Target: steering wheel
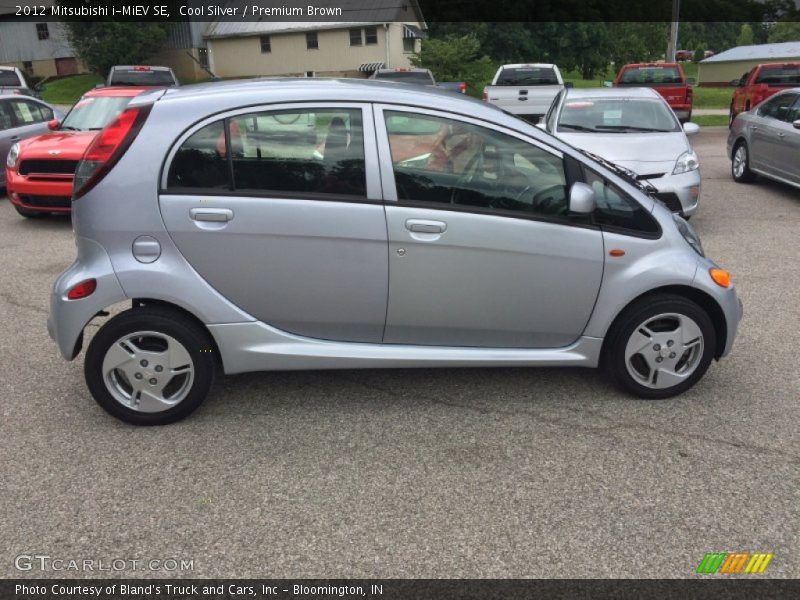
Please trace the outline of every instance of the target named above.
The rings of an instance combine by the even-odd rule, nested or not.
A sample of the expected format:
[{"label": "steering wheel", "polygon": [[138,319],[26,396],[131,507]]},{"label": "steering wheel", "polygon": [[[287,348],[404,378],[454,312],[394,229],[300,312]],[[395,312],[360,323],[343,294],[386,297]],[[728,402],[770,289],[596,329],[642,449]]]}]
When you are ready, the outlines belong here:
[{"label": "steering wheel", "polygon": [[543,214],[564,215],[568,214],[568,207],[566,202],[565,187],[559,184],[554,184],[543,189],[534,195],[532,201],[532,206],[535,211]]}]

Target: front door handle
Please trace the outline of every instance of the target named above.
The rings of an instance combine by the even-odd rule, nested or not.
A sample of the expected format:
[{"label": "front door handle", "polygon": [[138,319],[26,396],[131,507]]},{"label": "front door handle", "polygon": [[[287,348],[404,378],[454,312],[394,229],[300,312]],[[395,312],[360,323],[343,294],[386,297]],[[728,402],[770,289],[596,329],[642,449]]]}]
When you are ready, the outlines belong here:
[{"label": "front door handle", "polygon": [[785,134],[781,132],[778,132],[777,136],[781,138],[785,137]]},{"label": "front door handle", "polygon": [[20,140],[20,137],[18,136],[14,136],[10,137],[10,139],[11,142],[16,142]]},{"label": "front door handle", "polygon": [[232,220],[234,215],[232,210],[228,209],[214,208],[193,208],[190,212],[191,218],[196,221],[217,222],[226,222]]},{"label": "front door handle", "polygon": [[406,229],[412,232],[421,233],[443,233],[447,227],[446,223],[440,221],[416,219],[407,219],[405,223]]}]

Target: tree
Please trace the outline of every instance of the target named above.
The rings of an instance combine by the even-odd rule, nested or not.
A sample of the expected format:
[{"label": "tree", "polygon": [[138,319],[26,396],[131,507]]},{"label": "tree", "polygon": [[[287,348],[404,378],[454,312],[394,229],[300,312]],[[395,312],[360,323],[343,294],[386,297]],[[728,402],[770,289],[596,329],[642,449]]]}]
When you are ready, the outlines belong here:
[{"label": "tree", "polygon": [[65,22],[68,40],[79,56],[91,71],[103,76],[107,74],[111,66],[118,64],[137,64],[145,62],[159,52],[164,46],[171,26],[169,23],[153,22],[74,21]]},{"label": "tree", "polygon": [[737,37],[736,44],[738,46],[745,46],[754,44],[754,33],[752,27],[746,23],[741,25],[739,36]]},{"label": "tree", "polygon": [[771,43],[786,42],[796,42],[800,41],[800,22],[780,21],[770,28],[768,35],[768,41]]},{"label": "tree", "polygon": [[423,42],[420,53],[411,58],[412,65],[430,69],[437,80],[446,81],[462,81],[467,83],[468,91],[473,94],[480,94],[485,84],[492,78],[495,67],[492,61],[489,57],[482,54],[481,45],[476,35],[470,34],[459,36],[449,35],[442,39],[428,39]]}]

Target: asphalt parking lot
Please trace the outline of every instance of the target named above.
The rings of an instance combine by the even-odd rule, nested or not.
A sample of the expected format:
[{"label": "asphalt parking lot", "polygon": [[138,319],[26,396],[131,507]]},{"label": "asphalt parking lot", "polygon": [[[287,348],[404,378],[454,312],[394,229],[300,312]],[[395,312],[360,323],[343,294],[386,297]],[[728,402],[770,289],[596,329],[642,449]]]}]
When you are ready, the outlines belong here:
[{"label": "asphalt parking lot", "polygon": [[[95,405],[82,380],[83,355],[70,364],[62,360],[45,329],[50,284],[73,259],[74,247],[68,219],[25,220],[0,199],[0,404],[2,408],[0,522],[0,577],[190,575],[194,577],[691,577],[706,551],[774,552],[764,576],[800,578],[800,372],[797,355],[800,338],[800,191],[764,180],[748,187],[732,182],[725,152],[726,128],[709,128],[692,140],[702,161],[703,189],[699,213],[692,219],[710,256],[732,272],[746,311],[732,355],[713,366],[698,385],[680,398],[649,403],[622,395],[596,371],[559,369],[471,369],[265,373],[220,378],[206,403],[188,420],[163,428],[135,428],[116,421]],[[194,560],[191,573],[125,570],[117,573],[17,571],[14,557],[35,554],[68,560]]]}]

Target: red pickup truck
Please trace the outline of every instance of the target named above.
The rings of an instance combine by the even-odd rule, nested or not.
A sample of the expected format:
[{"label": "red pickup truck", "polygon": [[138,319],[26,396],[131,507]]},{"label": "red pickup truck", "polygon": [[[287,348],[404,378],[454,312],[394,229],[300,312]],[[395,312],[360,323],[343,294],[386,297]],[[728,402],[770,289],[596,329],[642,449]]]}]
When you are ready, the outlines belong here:
[{"label": "red pickup truck", "polygon": [[620,70],[613,83],[613,87],[651,87],[663,96],[682,124],[691,120],[693,96],[692,87],[687,81],[681,66],[676,63],[638,63],[624,65]]},{"label": "red pickup truck", "polygon": [[729,127],[738,114],[745,112],[756,106],[761,102],[783,89],[800,86],[800,61],[790,63],[777,63],[759,64],[740,78],[731,82],[731,85],[735,86],[731,102],[729,116]]}]

